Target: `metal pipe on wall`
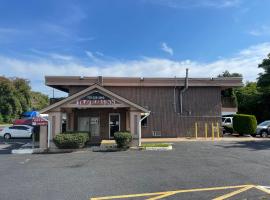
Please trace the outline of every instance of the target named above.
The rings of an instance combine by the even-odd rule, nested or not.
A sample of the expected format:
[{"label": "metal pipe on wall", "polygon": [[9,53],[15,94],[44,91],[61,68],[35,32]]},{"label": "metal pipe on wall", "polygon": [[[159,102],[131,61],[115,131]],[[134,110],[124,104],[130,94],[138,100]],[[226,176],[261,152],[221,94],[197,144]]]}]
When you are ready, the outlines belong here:
[{"label": "metal pipe on wall", "polygon": [[183,94],[188,88],[188,70],[190,69],[186,68],[186,71],[185,84],[184,88],[180,91],[180,113],[182,116],[183,112]]}]

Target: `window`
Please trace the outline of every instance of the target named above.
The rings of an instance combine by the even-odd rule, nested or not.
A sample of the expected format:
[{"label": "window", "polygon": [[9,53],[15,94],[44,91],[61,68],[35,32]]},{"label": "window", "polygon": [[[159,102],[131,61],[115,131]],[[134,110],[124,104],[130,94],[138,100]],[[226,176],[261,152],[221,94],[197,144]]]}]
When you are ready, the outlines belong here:
[{"label": "window", "polygon": [[225,122],[226,123],[231,123],[231,118],[227,118]]},{"label": "window", "polygon": [[[146,118],[142,120],[141,125],[143,127],[147,127],[147,118]],[[146,116],[141,116],[141,119],[144,117]]]}]

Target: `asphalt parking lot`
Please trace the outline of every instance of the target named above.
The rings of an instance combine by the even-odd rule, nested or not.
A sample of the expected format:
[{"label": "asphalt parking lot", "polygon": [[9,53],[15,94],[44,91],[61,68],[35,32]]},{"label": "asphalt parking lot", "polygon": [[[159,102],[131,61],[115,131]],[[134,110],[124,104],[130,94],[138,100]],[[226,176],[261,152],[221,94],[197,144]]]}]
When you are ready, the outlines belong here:
[{"label": "asphalt parking lot", "polygon": [[2,153],[3,154],[10,154],[12,150],[13,149],[17,149],[19,148],[25,144],[26,144],[32,141],[32,140],[27,138],[23,138],[17,139],[19,138],[14,139],[6,140],[0,137],[0,157]]},{"label": "asphalt parking lot", "polygon": [[270,199],[267,188],[270,184],[270,140],[263,141],[249,141],[203,142],[181,142],[174,144],[174,150],[165,152],[151,151],[129,151],[104,153],[88,151],[62,154],[22,155],[0,155],[0,200],[28,200],[32,199],[41,200],[53,199],[62,200],[81,200],[93,198],[100,199],[110,199],[114,198],[121,199],[217,199]]}]

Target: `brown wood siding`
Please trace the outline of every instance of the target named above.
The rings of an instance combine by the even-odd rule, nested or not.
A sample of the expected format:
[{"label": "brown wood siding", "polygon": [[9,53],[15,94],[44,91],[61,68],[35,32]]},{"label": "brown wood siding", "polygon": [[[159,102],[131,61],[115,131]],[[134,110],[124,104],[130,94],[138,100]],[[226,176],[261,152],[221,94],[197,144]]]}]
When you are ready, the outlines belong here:
[{"label": "brown wood siding", "polygon": [[105,87],[109,90],[131,101],[149,109],[152,112],[148,118],[148,126],[142,128],[142,137],[152,137],[152,131],[161,131],[161,137],[190,137],[194,136],[195,122],[199,122],[198,136],[204,136],[204,123],[209,123],[208,131],[210,134],[210,127],[211,123],[221,122],[221,87],[189,87],[183,96],[183,115],[179,114],[180,111],[179,88],[176,89],[176,100],[175,98],[177,112],[174,111],[174,87]]}]

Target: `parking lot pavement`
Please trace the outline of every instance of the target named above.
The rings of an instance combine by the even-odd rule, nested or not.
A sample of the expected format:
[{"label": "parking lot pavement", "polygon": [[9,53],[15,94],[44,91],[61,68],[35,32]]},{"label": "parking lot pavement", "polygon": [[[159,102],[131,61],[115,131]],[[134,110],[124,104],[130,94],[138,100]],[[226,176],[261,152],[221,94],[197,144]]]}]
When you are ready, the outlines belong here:
[{"label": "parking lot pavement", "polygon": [[[40,199],[77,200],[95,198],[110,199],[114,196],[130,195],[139,194],[133,197],[125,197],[121,199],[210,199],[214,198],[227,199],[225,195],[230,199],[270,199],[268,185],[270,185],[270,152],[270,140],[264,141],[196,142],[183,142],[175,143],[173,151],[127,151],[106,153],[86,151],[62,154],[32,155],[0,155],[0,188],[1,200],[11,199],[16,200]],[[145,193],[159,193],[154,195],[146,196]],[[178,191],[178,193],[169,193],[172,191]],[[258,185],[265,186],[258,189]]]},{"label": "parking lot pavement", "polygon": [[0,137],[0,154],[10,154],[12,150],[12,149],[16,149],[21,147],[23,145],[27,143],[31,142],[31,139],[14,139],[6,140]]}]

